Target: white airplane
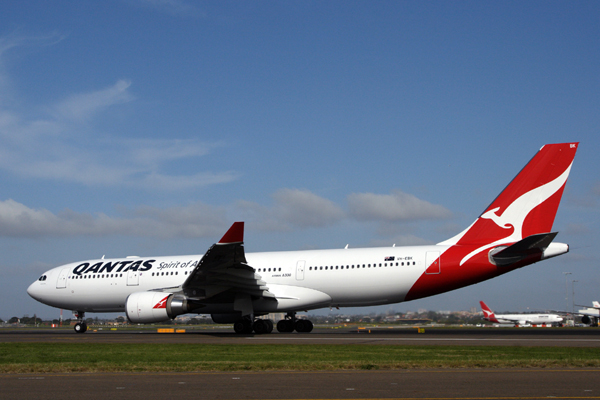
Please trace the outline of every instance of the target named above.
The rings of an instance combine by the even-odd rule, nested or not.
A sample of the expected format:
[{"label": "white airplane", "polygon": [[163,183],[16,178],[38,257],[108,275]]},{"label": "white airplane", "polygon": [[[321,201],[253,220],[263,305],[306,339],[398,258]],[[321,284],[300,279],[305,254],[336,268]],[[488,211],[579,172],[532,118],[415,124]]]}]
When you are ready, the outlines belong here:
[{"label": "white airplane", "polygon": [[496,315],[483,301],[479,301],[484,315],[484,320],[500,324],[511,324],[517,326],[544,325],[557,325],[562,323],[563,319],[560,315],[554,314],[535,314],[531,313],[511,314],[500,314]]},{"label": "white airplane", "polygon": [[30,296],[49,306],[72,310],[79,321],[74,328],[76,332],[85,332],[87,328],[84,320],[84,312],[125,312],[131,323],[150,323],[163,321],[187,313],[210,314],[216,323],[233,323],[236,333],[267,333],[273,331],[273,322],[258,317],[271,313],[287,313],[287,317],[277,323],[278,332],[311,332],[313,325],[309,320],[295,318],[296,312],[329,307],[362,307],[404,302],[434,295],[477,283],[539,261],[567,253],[570,247],[566,244],[552,242],[557,233],[550,233],[557,210],[579,143],[545,144],[540,150],[482,214],[463,232],[436,245],[255,253],[245,253],[243,245],[244,222],[235,222],[223,237],[203,255],[88,260],[59,266],[46,272],[26,290]]},{"label": "white airplane", "polygon": [[575,314],[582,316],[581,319],[583,324],[597,326],[600,318],[600,302],[596,301],[592,301],[592,307],[584,306],[578,306],[581,307],[585,307],[585,309],[578,310]]}]

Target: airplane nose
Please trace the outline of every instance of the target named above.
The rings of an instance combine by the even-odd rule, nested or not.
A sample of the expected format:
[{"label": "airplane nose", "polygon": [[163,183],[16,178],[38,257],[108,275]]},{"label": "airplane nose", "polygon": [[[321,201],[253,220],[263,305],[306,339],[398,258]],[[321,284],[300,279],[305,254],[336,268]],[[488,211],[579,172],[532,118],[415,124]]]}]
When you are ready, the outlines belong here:
[{"label": "airplane nose", "polygon": [[35,281],[28,287],[27,292],[33,299],[40,301],[41,290],[41,286],[39,282]]}]

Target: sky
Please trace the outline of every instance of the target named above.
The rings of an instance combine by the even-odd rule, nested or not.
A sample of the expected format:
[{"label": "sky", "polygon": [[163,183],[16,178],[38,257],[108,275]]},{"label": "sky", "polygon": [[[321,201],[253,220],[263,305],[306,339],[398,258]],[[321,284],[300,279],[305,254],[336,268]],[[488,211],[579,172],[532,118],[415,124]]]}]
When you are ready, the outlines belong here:
[{"label": "sky", "polygon": [[59,312],[28,297],[26,287],[48,269],[79,260],[108,257],[202,254],[236,221],[246,221],[245,252],[426,244],[441,242],[468,227],[544,144],[579,141],[580,145],[553,229],[560,232],[556,240],[571,245],[569,253],[470,287],[416,301],[380,307],[339,310],[344,313],[432,310],[469,310],[483,300],[494,309],[518,311],[572,308],[572,303],[587,304],[600,299],[599,258],[595,250],[600,240],[600,132],[600,3],[584,1],[375,1],[256,1],[122,0],[45,2],[26,0],[0,3],[0,320],[29,314],[55,319]]}]

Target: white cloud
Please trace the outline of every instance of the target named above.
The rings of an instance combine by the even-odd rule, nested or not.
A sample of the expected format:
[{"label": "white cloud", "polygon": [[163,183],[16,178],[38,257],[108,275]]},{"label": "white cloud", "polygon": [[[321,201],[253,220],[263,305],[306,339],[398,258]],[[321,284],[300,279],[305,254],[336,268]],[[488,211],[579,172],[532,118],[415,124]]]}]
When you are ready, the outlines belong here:
[{"label": "white cloud", "polygon": [[[167,168],[180,161],[200,158],[209,154],[223,143],[209,143],[194,139],[187,140],[171,139],[135,139],[116,137],[95,131],[92,119],[102,113],[107,114],[111,109],[136,99],[131,92],[131,82],[123,79],[106,88],[68,95],[64,100],[42,106],[45,114],[33,108],[19,108],[18,103],[2,100],[3,90],[0,84],[0,169],[23,178],[35,178],[76,183],[89,186],[124,187],[139,189],[165,190],[185,190],[229,182],[239,178],[240,174],[234,171],[204,171],[200,168],[180,174],[171,174],[164,172]],[[0,38],[0,82],[4,76],[2,67],[7,50],[32,42],[24,37]],[[43,44],[50,43],[50,38],[57,39],[56,35],[48,38]]]},{"label": "white cloud", "polygon": [[428,219],[441,219],[451,217],[451,212],[443,206],[433,204],[398,190],[389,195],[382,195],[370,193],[355,193],[348,196],[349,214],[358,220],[365,221],[410,221]]},{"label": "white cloud", "polygon": [[281,189],[272,195],[274,203],[270,208],[253,202],[245,201],[237,201],[236,206],[237,210],[259,230],[268,231],[282,231],[294,228],[312,228],[330,226],[336,224],[345,217],[345,213],[338,205],[307,190],[291,189]]},{"label": "white cloud", "polygon": [[322,198],[307,190],[289,189],[281,189],[273,195],[275,202],[275,214],[283,220],[292,225],[304,228],[309,227],[321,227],[330,225],[339,221],[344,217],[344,213],[342,209],[330,200]]},{"label": "white cloud", "polygon": [[63,118],[72,120],[81,121],[88,119],[97,113],[113,105],[120,104],[132,101],[135,98],[130,94],[128,90],[132,82],[125,80],[120,80],[112,86],[101,90],[86,93],[74,94],[54,106],[54,111],[59,114],[59,118]]},{"label": "white cloud", "polygon": [[104,214],[95,215],[67,210],[62,211],[56,214],[44,209],[33,209],[10,199],[0,202],[0,236],[7,237],[32,237],[61,236],[65,237],[80,235],[101,236],[118,235],[167,238],[180,237],[196,238],[201,237],[217,237],[225,231],[229,224],[226,218],[224,209],[199,203],[190,205],[163,209],[145,206],[134,210],[124,210],[120,218],[111,217]]},{"label": "white cloud", "polygon": [[123,143],[131,148],[131,153],[135,160],[141,164],[150,165],[155,165],[162,162],[194,157],[200,157],[209,154],[212,149],[218,145],[213,144],[211,145],[193,140],[181,140],[177,139],[171,140],[155,140],[138,139],[134,140],[128,140]]},{"label": "white cloud", "polygon": [[149,189],[156,188],[161,188],[161,190],[183,190],[192,189],[205,186],[230,182],[239,178],[240,174],[233,171],[226,171],[217,173],[207,172],[203,172],[188,176],[180,175],[176,176],[157,173],[152,173],[148,174],[141,180],[131,181],[133,185]]},{"label": "white cloud", "polygon": [[[349,217],[340,206],[307,190],[291,189],[282,189],[272,195],[273,203],[270,207],[244,200],[238,201],[229,206],[217,207],[200,203],[163,209],[147,206],[118,210],[117,216],[76,212],[71,210],[66,210],[56,213],[43,209],[33,209],[11,199],[0,202],[0,236],[9,237],[35,237],[89,235],[94,236],[124,235],[138,237],[158,237],[163,238],[184,237],[188,238],[203,237],[219,237],[229,225],[232,219],[247,221],[256,231],[276,232],[300,229],[330,227],[341,223]],[[377,220],[382,227],[389,227],[382,235],[386,237],[394,236],[403,227],[395,225],[393,220]],[[425,244],[423,240],[413,235],[405,234],[395,237],[394,242],[398,244]],[[172,185],[185,185],[185,182],[176,182]],[[228,218],[231,214],[235,218]]]},{"label": "white cloud", "polygon": [[0,104],[4,103],[9,104],[12,102],[11,93],[11,80],[9,75],[6,70],[7,60],[8,59],[7,55],[12,49],[16,49],[20,47],[31,46],[48,46],[53,45],[63,40],[67,36],[58,34],[56,32],[41,36],[21,35],[16,31],[13,33],[0,37]]}]

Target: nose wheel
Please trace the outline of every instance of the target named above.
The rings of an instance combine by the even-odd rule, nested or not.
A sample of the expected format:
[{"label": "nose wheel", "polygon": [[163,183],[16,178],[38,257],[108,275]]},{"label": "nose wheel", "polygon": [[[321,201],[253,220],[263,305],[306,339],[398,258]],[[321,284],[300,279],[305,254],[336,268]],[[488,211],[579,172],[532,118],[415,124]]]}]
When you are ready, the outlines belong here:
[{"label": "nose wheel", "polygon": [[87,331],[87,324],[84,322],[80,322],[82,323],[77,323],[74,325],[74,329],[76,333],[83,333]]},{"label": "nose wheel", "polygon": [[84,312],[77,311],[76,310],[75,315],[78,321],[74,326],[74,331],[77,333],[85,333],[87,330],[87,324],[83,321],[85,314]]}]

